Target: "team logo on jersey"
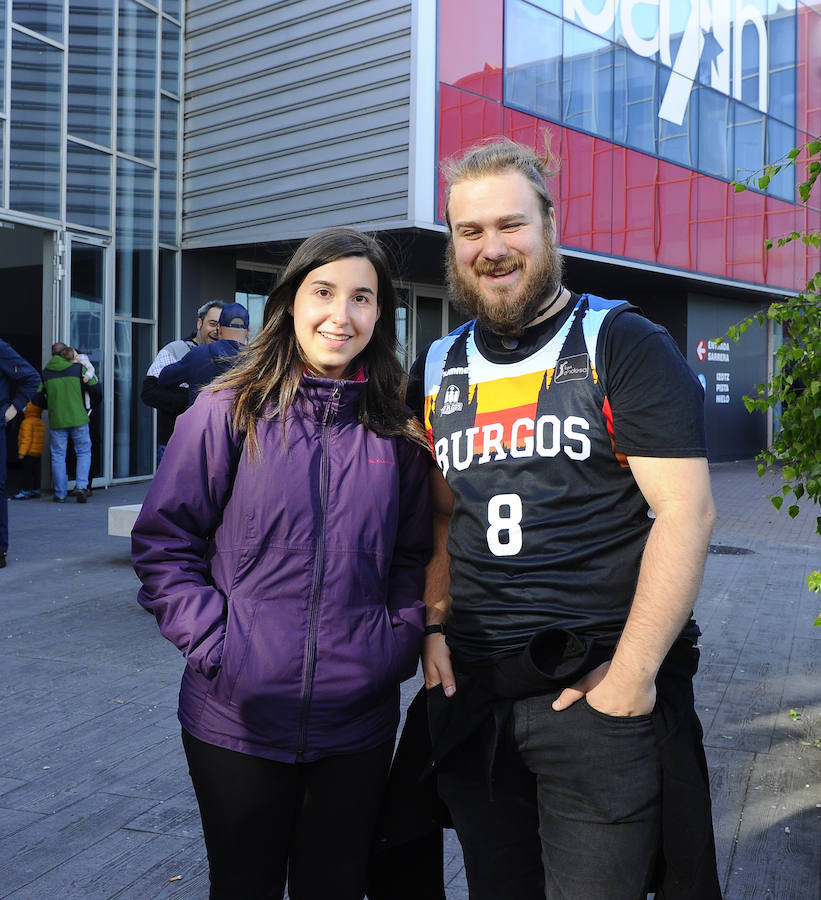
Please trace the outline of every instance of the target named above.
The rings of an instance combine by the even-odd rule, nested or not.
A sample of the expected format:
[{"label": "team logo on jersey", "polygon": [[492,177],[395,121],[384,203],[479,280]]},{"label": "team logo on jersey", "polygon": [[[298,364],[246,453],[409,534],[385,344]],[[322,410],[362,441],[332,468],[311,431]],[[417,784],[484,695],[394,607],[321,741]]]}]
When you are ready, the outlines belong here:
[{"label": "team logo on jersey", "polygon": [[588,353],[584,353],[559,359],[556,365],[554,377],[553,379],[554,383],[561,383],[574,380],[583,380],[588,377],[590,368]]},{"label": "team logo on jersey", "polygon": [[463,404],[460,400],[461,395],[458,387],[454,384],[450,384],[445,391],[444,402],[441,411],[441,415],[449,415],[463,410]]}]

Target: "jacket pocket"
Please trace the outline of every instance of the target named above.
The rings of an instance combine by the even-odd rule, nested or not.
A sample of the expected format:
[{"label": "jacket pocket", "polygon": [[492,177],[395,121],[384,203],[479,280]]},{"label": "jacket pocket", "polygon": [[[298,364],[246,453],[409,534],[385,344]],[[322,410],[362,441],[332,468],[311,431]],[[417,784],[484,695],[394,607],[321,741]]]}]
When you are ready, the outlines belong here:
[{"label": "jacket pocket", "polygon": [[239,609],[228,599],[228,620],[220,666],[214,681],[211,693],[216,698],[227,704],[232,704],[236,688],[241,679],[244,666],[251,646],[257,611],[256,603]]}]

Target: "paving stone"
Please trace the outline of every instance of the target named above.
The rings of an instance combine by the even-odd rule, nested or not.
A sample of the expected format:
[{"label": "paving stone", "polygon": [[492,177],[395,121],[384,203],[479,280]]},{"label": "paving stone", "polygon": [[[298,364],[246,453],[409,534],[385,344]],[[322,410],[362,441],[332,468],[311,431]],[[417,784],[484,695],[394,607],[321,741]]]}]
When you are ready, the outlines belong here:
[{"label": "paving stone", "polygon": [[[8,568],[0,572],[0,715],[4,731],[0,752],[0,898],[51,900],[56,897],[140,900],[200,900],[208,894],[207,866],[196,804],[179,738],[175,703],[183,662],[178,651],[160,637],[152,617],[136,605],[137,581],[130,566],[128,539],[107,535],[107,507],[142,502],[145,483],[96,491],[90,504],[59,507],[45,501],[11,505],[11,548]],[[807,591],[803,576],[821,561],[814,510],[806,509],[795,521],[774,510],[766,496],[779,487],[774,476],[758,479],[752,462],[711,466],[719,517],[712,544],[753,550],[746,555],[709,554],[696,614],[702,628],[702,663],[694,685],[710,768],[719,868],[726,900],[765,897],[799,900],[821,896],[821,752],[812,745],[821,734],[820,629],[811,626],[821,601]],[[445,832],[445,876],[448,900],[468,900],[460,847],[453,831]],[[403,686],[403,704],[408,705],[420,676]]]}]

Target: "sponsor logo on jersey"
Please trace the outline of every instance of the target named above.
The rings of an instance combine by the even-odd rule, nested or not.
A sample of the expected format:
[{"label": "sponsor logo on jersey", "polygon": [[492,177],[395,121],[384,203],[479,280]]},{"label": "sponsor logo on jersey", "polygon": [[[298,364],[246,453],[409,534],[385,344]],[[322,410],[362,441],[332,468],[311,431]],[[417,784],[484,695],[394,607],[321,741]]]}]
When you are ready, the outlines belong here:
[{"label": "sponsor logo on jersey", "polygon": [[587,353],[559,359],[556,365],[554,377],[554,383],[560,383],[575,380],[582,380],[587,378],[590,370],[589,359]]},{"label": "sponsor logo on jersey", "polygon": [[460,390],[456,385],[450,384],[445,391],[444,402],[441,411],[441,415],[449,415],[462,410],[464,405],[460,402]]}]

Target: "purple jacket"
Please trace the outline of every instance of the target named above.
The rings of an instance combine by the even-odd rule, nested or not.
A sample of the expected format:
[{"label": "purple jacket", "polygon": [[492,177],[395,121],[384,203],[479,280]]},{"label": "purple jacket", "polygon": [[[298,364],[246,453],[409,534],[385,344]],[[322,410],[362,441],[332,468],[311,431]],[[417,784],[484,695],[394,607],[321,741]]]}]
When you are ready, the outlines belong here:
[{"label": "purple jacket", "polygon": [[137,600],[155,615],[163,635],[183,651],[187,661],[180,690],[179,717],[183,726],[198,739],[234,750],[290,763],[372,748],[393,737],[399,718],[398,685],[416,672],[423,625],[424,568],[431,553],[431,528],[427,481],[428,453],[406,440],[381,438],[357,422],[358,401],[365,384],[304,377],[288,423],[286,452],[279,418],[256,427],[263,461],[249,461],[241,435],[231,426],[230,393],[204,393],[179,420],[132,532],[132,561],[143,586]]}]

